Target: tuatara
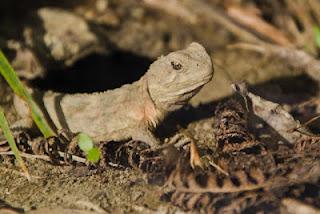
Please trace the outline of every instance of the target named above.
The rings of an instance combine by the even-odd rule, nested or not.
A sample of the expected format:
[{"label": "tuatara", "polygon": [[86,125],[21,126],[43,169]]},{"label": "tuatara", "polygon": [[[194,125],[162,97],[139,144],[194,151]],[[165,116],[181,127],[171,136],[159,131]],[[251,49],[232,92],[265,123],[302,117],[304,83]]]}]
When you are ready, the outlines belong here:
[{"label": "tuatara", "polygon": [[[168,114],[182,107],[208,82],[212,79],[213,73],[213,67],[211,59],[202,45],[196,43],[192,43],[185,49],[173,52],[159,58],[151,64],[147,72],[138,81],[123,86],[117,89],[94,93],[70,94],[47,92],[41,97],[40,103],[43,103],[43,112],[57,129],[65,129],[75,133],[79,132],[83,132],[89,135],[96,141],[108,141],[112,140],[117,141],[129,139],[138,140],[146,142],[152,146],[159,145],[158,141],[151,132]],[[20,99],[15,99],[15,106],[21,116],[25,118],[31,118],[29,113],[23,106]],[[30,125],[31,119],[28,119]]]}]

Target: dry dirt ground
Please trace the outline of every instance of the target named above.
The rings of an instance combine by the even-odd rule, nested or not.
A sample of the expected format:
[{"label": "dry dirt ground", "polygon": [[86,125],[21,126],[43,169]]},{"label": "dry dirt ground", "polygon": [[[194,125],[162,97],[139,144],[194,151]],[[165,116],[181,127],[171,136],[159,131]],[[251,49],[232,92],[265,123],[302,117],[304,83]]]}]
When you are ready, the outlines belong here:
[{"label": "dry dirt ground", "polygon": [[[293,70],[284,62],[275,58],[266,57],[252,51],[229,49],[225,47],[232,39],[225,31],[215,26],[206,28],[202,26],[190,27],[174,17],[169,16],[163,20],[157,12],[147,9],[142,9],[135,3],[127,5],[121,1],[124,6],[120,6],[114,3],[117,10],[115,17],[119,16],[120,22],[119,26],[113,27],[104,36],[109,38],[112,47],[107,55],[92,53],[78,59],[70,66],[56,65],[42,78],[38,77],[31,83],[43,89],[50,89],[68,92],[76,92],[102,90],[117,87],[122,84],[131,82],[142,76],[149,64],[157,56],[182,47],[189,42],[194,40],[203,43],[212,57],[214,63],[215,71],[213,80],[201,90],[199,94],[191,100],[190,104],[164,121],[156,132],[163,141],[180,132],[179,126],[185,128],[192,134],[200,148],[201,154],[205,154],[208,149],[214,154],[216,146],[213,130],[214,122],[214,110],[217,103],[228,98],[231,94],[230,84],[237,81],[247,80],[251,85],[250,90],[260,96],[291,108],[297,119],[305,122],[315,114],[317,106],[306,109],[294,108],[300,104],[309,101],[318,96],[319,92],[318,84],[300,71]],[[164,191],[161,187],[147,184],[142,173],[130,168],[120,169],[109,166],[102,170],[80,166],[59,166],[34,158],[25,158],[28,169],[33,177],[31,182],[21,175],[20,170],[14,163],[13,159],[6,156],[0,157],[0,199],[13,206],[29,213],[53,212],[62,213],[61,209],[73,209],[81,210],[85,213],[99,213],[99,208],[111,213],[152,213],[156,212],[171,213],[180,213],[181,209],[159,199]],[[272,200],[271,212],[280,213],[281,209],[280,203],[282,198],[288,196],[294,196],[316,207],[320,208],[320,186],[319,179],[285,191],[279,191],[278,198]],[[2,78],[0,84],[0,104],[5,110],[6,115],[11,123],[17,120],[17,115],[12,106],[12,92]],[[311,157],[292,163],[288,162],[288,166],[303,165],[305,161],[319,160],[319,153],[312,153]],[[246,162],[248,156],[235,157],[234,168]],[[270,139],[270,151],[277,150],[272,147],[275,143],[272,134],[264,140],[266,145]],[[315,133],[319,133],[319,123],[314,123],[311,128]],[[123,16],[128,10],[132,12],[127,20],[123,20]],[[144,38],[153,38],[153,45],[148,41],[143,45]],[[50,65],[52,59],[45,59],[45,65]],[[140,28],[144,30],[140,38],[138,34]],[[279,151],[286,155],[289,152],[285,149]],[[9,32],[1,41],[10,38]],[[93,64],[95,67],[94,71],[88,72]],[[260,130],[258,135],[263,135],[265,130]],[[35,5],[36,10],[44,5]],[[129,35],[135,35],[130,39],[125,39]],[[64,213],[71,213],[71,210],[65,210]],[[269,163],[262,160],[261,165]],[[161,38],[152,35],[158,35],[163,34]],[[102,74],[108,76],[101,79]],[[319,147],[314,150],[319,152]],[[148,51],[149,46],[153,47]]]}]

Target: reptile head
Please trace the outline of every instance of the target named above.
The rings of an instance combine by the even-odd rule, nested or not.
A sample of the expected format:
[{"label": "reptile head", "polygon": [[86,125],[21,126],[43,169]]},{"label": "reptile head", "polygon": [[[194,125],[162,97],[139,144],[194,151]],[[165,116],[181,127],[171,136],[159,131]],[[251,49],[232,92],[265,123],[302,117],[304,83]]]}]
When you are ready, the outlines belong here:
[{"label": "reptile head", "polygon": [[173,52],[165,56],[161,56],[153,63],[151,65],[147,74],[148,87],[150,95],[156,106],[166,111],[173,111],[181,107],[189,101],[201,88],[204,85],[212,79],[213,73],[213,68],[211,59],[202,45],[196,43],[192,43],[185,49]]}]

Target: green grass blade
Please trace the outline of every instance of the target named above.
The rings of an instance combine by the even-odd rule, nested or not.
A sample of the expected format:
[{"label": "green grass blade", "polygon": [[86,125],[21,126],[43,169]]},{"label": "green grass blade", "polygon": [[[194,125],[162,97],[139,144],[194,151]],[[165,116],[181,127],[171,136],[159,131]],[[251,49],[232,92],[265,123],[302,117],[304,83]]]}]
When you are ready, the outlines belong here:
[{"label": "green grass blade", "polygon": [[27,102],[31,110],[31,114],[34,121],[39,129],[46,138],[50,137],[55,136],[55,133],[50,127],[45,119],[42,115],[41,111],[37,105],[32,98],[32,97],[23,85],[13,69],[4,55],[0,49],[0,73],[6,80],[15,93]]},{"label": "green grass blade", "polygon": [[314,33],[315,41],[317,47],[320,48],[320,27],[318,26],[314,26],[313,29]]},{"label": "green grass blade", "polygon": [[0,107],[0,126],[3,131],[4,135],[8,142],[11,149],[14,154],[14,155],[20,166],[25,173],[27,178],[30,179],[30,176],[27,168],[23,160],[17,147],[13,136],[8,125],[8,123],[5,117],[3,110]]}]

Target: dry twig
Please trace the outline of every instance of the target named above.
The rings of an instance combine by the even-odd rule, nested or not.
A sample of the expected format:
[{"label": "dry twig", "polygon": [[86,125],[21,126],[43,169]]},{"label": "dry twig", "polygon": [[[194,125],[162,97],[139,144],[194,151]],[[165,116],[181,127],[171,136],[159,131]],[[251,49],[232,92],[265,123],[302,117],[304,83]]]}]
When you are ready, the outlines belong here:
[{"label": "dry twig", "polygon": [[202,0],[186,0],[182,1],[170,0],[143,0],[144,4],[165,12],[173,16],[182,17],[186,20],[193,22],[203,22],[207,24],[212,23],[216,23],[224,27],[233,33],[244,41],[248,42],[257,43],[264,43],[263,41],[253,34],[249,32],[242,27],[236,24],[228,17],[221,11],[206,2]]},{"label": "dry twig", "polygon": [[248,87],[243,83],[239,83],[237,84],[233,84],[233,88],[244,97],[248,97],[250,99],[253,113],[263,119],[267,123],[275,130],[286,140],[290,143],[293,144],[303,137],[303,136],[300,132],[296,131],[297,127],[301,127],[300,122],[295,120],[281,105],[264,99],[247,91],[246,87]]},{"label": "dry twig", "polygon": [[237,48],[255,51],[258,52],[271,56],[277,57],[283,60],[284,61],[293,68],[299,70],[304,70],[310,77],[319,82],[320,82],[320,61],[315,58],[304,51],[291,48],[288,48],[277,45],[259,45],[244,43],[239,43],[228,47],[231,48]]},{"label": "dry twig", "polygon": [[[48,155],[37,155],[25,153],[21,153],[21,156],[25,158],[32,159],[38,159],[43,160],[49,162],[53,161],[52,160]],[[72,155],[72,160],[73,160],[80,163],[87,163],[87,160],[84,158],[74,155]],[[0,152],[0,155],[14,155],[13,152],[9,151],[5,151],[7,152]],[[65,153],[59,151],[58,153],[60,157],[64,157]],[[64,163],[63,161],[59,161],[59,164],[63,164]]]},{"label": "dry twig", "polygon": [[283,33],[273,26],[265,21],[260,17],[243,8],[236,7],[232,6],[231,6],[227,8],[227,14],[231,17],[232,17],[234,21],[239,23],[250,29],[251,31],[259,33],[259,34],[273,42],[280,45],[287,46],[292,46],[291,42],[288,39]]}]

